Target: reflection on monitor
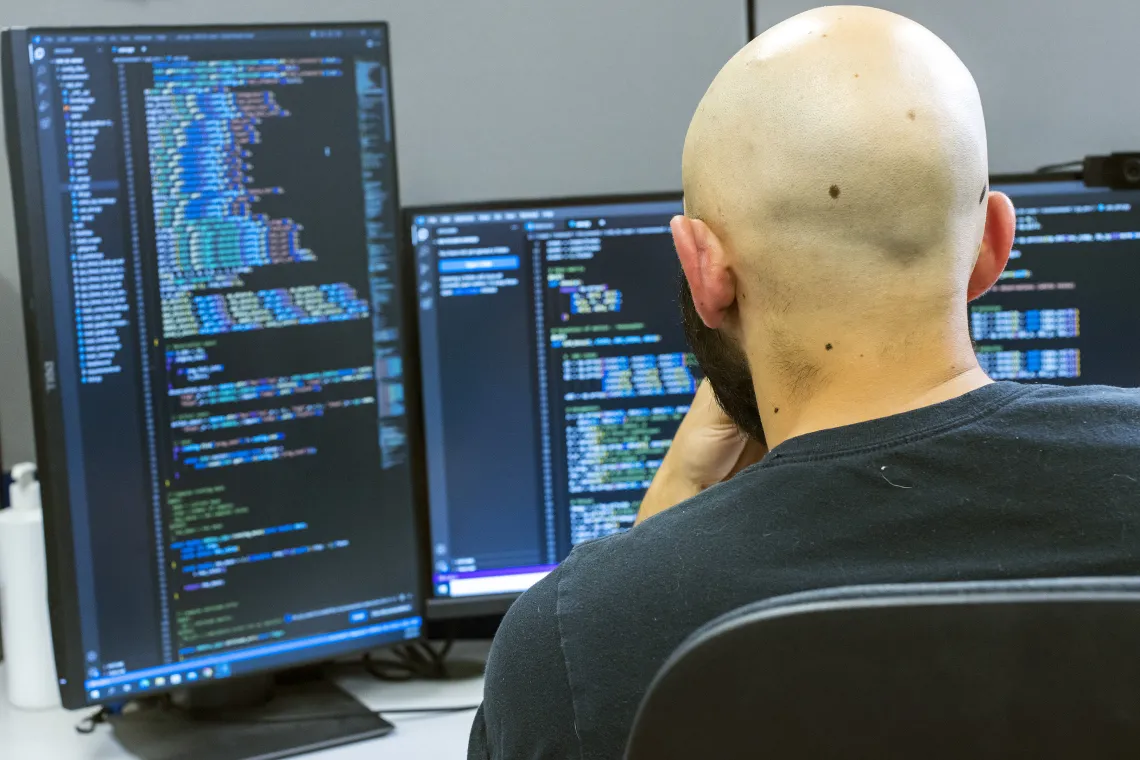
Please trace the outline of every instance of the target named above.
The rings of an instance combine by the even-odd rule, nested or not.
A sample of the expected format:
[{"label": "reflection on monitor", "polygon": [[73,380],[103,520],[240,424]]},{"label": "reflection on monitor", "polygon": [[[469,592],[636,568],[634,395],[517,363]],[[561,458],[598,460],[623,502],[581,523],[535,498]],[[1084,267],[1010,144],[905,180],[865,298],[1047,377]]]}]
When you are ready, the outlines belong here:
[{"label": "reflection on monitor", "polygon": [[273,669],[417,636],[421,625],[414,509],[402,378],[405,346],[395,252],[398,221],[386,26],[380,25],[198,29],[15,30],[5,35],[5,100],[35,385],[39,458],[44,485],[57,656],[65,704],[72,707],[180,685]]},{"label": "reflection on monitor", "polygon": [[416,267],[435,596],[456,598],[523,591],[551,570],[575,544],[630,528],[641,499],[695,391],[696,367],[682,333],[677,297],[680,272],[670,235],[669,218],[681,211],[680,199],[676,198],[439,208],[408,211]]},{"label": "reflection on monitor", "polygon": [[1140,275],[1140,190],[1125,191],[1086,187],[1078,178],[994,178],[993,188],[1008,193],[1017,208],[1017,232],[1009,266],[989,293],[969,305],[970,327],[981,366],[992,378],[1056,383],[1140,386],[1140,354],[1132,348],[1140,343],[1140,313],[1133,287]]}]

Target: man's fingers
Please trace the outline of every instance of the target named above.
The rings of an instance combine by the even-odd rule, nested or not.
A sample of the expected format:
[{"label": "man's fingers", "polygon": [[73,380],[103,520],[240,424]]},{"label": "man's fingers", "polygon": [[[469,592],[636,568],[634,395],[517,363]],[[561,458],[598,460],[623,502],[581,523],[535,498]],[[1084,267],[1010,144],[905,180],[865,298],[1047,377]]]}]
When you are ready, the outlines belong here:
[{"label": "man's fingers", "polygon": [[723,411],[708,380],[704,378],[699,385],[690,408],[710,424],[732,424],[730,419]]}]

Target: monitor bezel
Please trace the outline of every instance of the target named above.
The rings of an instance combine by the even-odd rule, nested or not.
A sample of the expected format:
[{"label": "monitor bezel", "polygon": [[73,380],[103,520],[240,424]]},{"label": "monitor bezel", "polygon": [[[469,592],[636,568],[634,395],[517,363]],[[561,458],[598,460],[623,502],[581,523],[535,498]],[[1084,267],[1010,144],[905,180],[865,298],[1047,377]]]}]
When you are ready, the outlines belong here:
[{"label": "monitor bezel", "polygon": [[[392,129],[392,167],[395,183],[389,200],[395,205],[397,222],[401,222],[398,148],[397,144],[391,27],[388,21],[348,21],[344,22],[164,25],[108,25],[4,27],[0,32],[0,80],[4,101],[3,114],[9,163],[32,407],[33,428],[43,511],[50,621],[62,705],[68,709],[80,709],[117,700],[110,698],[90,700],[85,687],[85,662],[80,633],[80,619],[67,471],[67,459],[60,423],[62,412],[58,394],[48,395],[45,372],[39,371],[48,355],[54,355],[56,341],[54,321],[49,312],[41,319],[36,308],[37,299],[50,304],[51,290],[46,258],[35,254],[43,250],[44,218],[39,203],[28,203],[28,198],[42,198],[42,182],[35,165],[24,166],[25,136],[36,136],[34,117],[28,131],[20,123],[28,114],[19,114],[16,56],[23,54],[14,35],[106,33],[139,34],[190,31],[229,32],[269,30],[382,29],[385,42],[383,50],[389,73],[389,106]],[[256,669],[265,673],[302,666],[416,640],[426,635],[426,589],[423,572],[415,573],[415,612],[424,622],[417,637],[379,643],[366,638],[352,651],[323,652],[328,646],[311,647],[283,665]],[[421,488],[423,483],[418,408],[419,378],[406,382],[407,428],[412,504],[417,516],[425,499]],[[418,364],[417,327],[406,322],[401,339],[401,356],[406,365]],[[419,518],[413,521],[416,566],[422,568],[424,540]],[[415,312],[414,299],[405,299],[400,316]],[[407,273],[397,245],[400,283]],[[169,687],[148,690],[151,695],[178,688]],[[33,144],[36,157],[40,150],[38,138]]]},{"label": "monitor bezel", "polygon": [[991,175],[989,185],[991,189],[995,186],[1052,182],[1067,181],[1083,181],[1083,174],[1079,171],[1067,172],[1023,173],[999,174]]},{"label": "monitor bezel", "polygon": [[[416,335],[413,372],[415,376],[417,427],[419,438],[418,458],[422,466],[420,491],[423,495],[420,533],[424,541],[422,578],[426,588],[427,620],[437,622],[504,615],[520,592],[452,597],[437,596],[435,592],[432,562],[433,555],[430,519],[430,494],[427,476],[427,457],[423,418],[418,310],[414,299],[409,299],[410,313],[405,316]],[[558,197],[522,198],[505,200],[441,203],[405,207],[402,219],[403,227],[400,236],[404,259],[409,265],[405,267],[408,292],[416,293],[415,247],[410,233],[416,216],[461,211],[476,212],[518,209],[535,209],[618,204],[663,202],[684,200],[681,191],[659,191],[655,192]]]}]

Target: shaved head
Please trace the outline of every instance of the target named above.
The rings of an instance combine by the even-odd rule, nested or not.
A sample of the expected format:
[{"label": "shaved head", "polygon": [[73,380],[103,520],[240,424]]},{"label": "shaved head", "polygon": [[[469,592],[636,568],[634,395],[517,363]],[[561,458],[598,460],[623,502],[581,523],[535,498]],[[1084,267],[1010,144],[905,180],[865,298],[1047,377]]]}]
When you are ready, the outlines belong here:
[{"label": "shaved head", "polygon": [[986,138],[981,102],[970,72],[942,41],[920,25],[895,14],[871,8],[838,6],[809,11],[775,26],[744,47],[719,73],[698,107],[684,143],[683,174],[688,212],[715,225],[724,238],[755,247],[757,256],[774,245],[833,250],[836,244],[906,264],[927,253],[971,248],[980,238],[984,214],[979,197],[988,180]]},{"label": "shaved head", "polygon": [[689,335],[722,404],[750,436],[763,437],[762,417],[790,410],[836,380],[857,345],[863,359],[906,354],[921,360],[922,344],[965,325],[965,302],[989,286],[1004,264],[997,238],[998,270],[989,259],[975,277],[991,207],[1009,202],[987,194],[987,145],[981,101],[973,77],[951,49],[923,26],[895,14],[867,7],[833,6],[802,13],[770,29],[740,50],[720,71],[697,108],[686,137],[683,159],[685,217],[674,221],[674,231],[686,277],[682,298]]}]

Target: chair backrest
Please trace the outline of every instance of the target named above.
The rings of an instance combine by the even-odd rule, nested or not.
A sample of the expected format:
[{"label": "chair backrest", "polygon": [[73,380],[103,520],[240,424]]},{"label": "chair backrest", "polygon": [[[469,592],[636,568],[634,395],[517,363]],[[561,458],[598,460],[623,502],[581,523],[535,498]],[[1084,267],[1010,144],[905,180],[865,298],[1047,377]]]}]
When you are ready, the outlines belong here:
[{"label": "chair backrest", "polygon": [[1012,758],[1140,758],[1140,578],[1083,578],[965,583],[906,584],[841,588],[786,596],[746,606],[702,627],[673,654],[654,680],[640,707],[627,745],[626,760],[728,760],[732,758],[831,758],[1008,760]]}]

